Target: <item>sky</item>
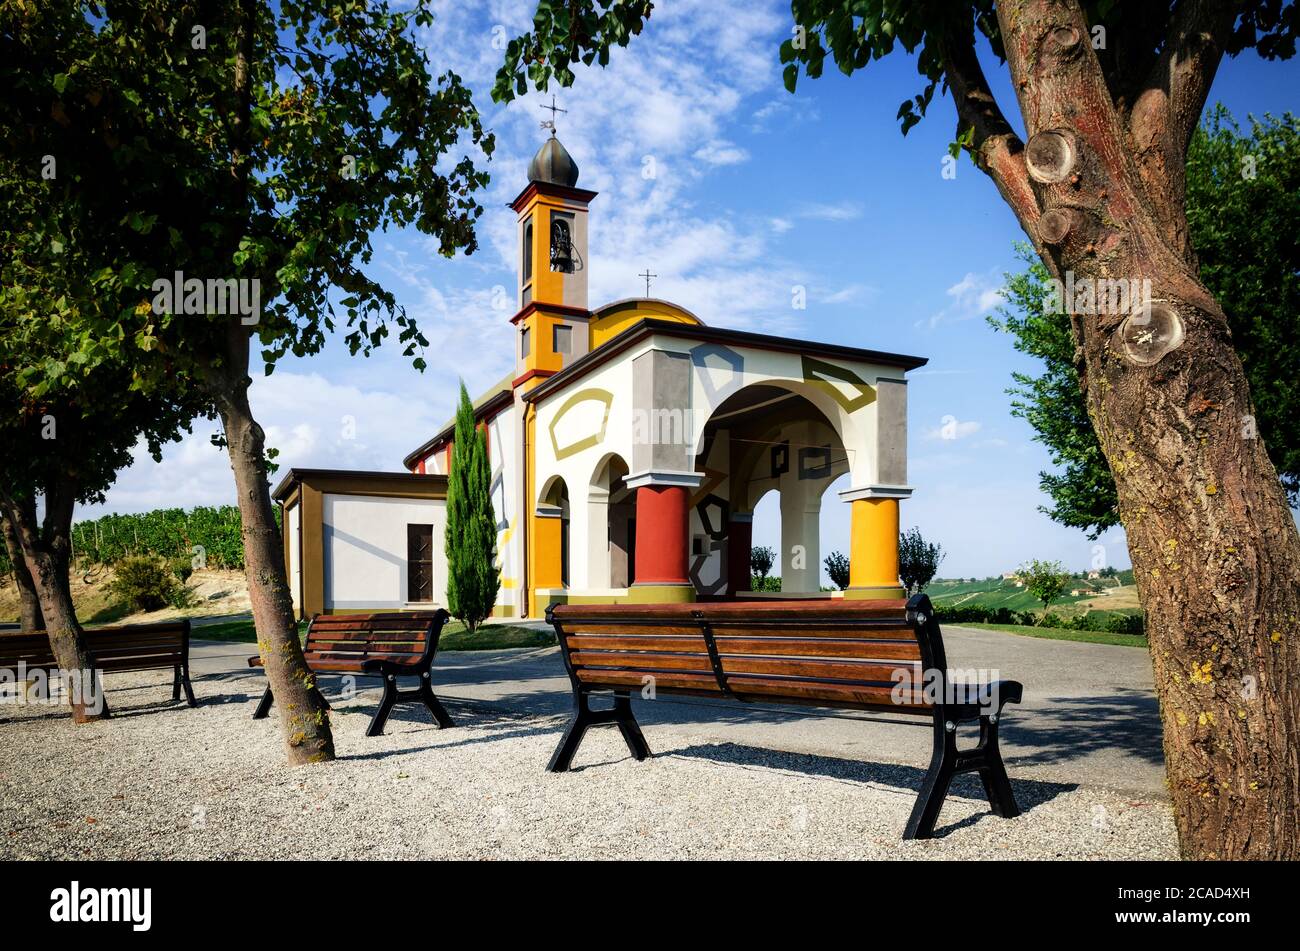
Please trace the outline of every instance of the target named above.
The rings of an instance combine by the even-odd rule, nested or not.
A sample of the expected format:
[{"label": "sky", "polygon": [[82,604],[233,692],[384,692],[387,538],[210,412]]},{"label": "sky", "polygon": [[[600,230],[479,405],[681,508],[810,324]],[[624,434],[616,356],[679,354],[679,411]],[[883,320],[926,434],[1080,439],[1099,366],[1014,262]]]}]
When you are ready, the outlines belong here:
[{"label": "sky", "polygon": [[[941,577],[983,577],[1008,571],[1032,557],[1060,561],[1071,570],[1130,564],[1120,528],[1094,541],[1037,511],[1046,501],[1037,474],[1051,463],[1027,424],[1010,413],[1011,372],[1037,369],[983,319],[998,306],[1005,272],[1019,270],[1012,244],[1025,236],[990,181],[963,156],[953,177],[942,174],[956,119],[950,97],[935,98],[928,117],[903,137],[895,117],[900,102],[921,90],[914,60],[900,52],[847,78],[832,68],[815,81],[802,78],[795,96],[783,90],[777,50],[790,33],[789,5],[769,0],[659,0],[644,34],[613,54],[608,68],[580,68],[573,88],[557,89],[559,137],[580,166],[579,186],[599,192],[590,210],[590,305],[644,293],[642,270],[656,272],[651,294],[677,302],[712,325],[928,357],[928,366],[909,374],[909,479],[916,493],[901,505],[901,522],[946,549]],[[251,402],[282,467],[401,470],[401,460],[451,417],[458,377],[477,395],[512,370],[515,215],[506,205],[526,185],[526,164],[548,133],[539,127],[550,95],[532,94],[503,107],[491,102],[490,90],[505,40],[530,27],[531,0],[435,0],[436,22],[421,34],[437,74],[451,68],[464,79],[497,140],[475,254],[444,260],[431,239],[412,230],[376,234],[372,275],[387,284],[432,342],[424,374],[387,345],[367,359],[348,355],[340,336],[314,357],[285,359],[252,386]],[[235,502],[232,477],[224,451],[210,445],[215,425],[201,421],[156,464],[141,447],[100,505],[81,508],[77,517]],[[1300,63],[1267,63],[1249,52],[1222,64],[1211,93],[1243,123],[1250,113],[1298,111]],[[848,507],[835,499],[838,483],[825,495],[821,551],[848,551]],[[779,549],[779,507],[771,492],[756,511],[754,542]],[[1005,70],[987,55],[984,63],[1004,112],[1020,124]],[[806,308],[793,307],[798,287],[806,289]]]}]

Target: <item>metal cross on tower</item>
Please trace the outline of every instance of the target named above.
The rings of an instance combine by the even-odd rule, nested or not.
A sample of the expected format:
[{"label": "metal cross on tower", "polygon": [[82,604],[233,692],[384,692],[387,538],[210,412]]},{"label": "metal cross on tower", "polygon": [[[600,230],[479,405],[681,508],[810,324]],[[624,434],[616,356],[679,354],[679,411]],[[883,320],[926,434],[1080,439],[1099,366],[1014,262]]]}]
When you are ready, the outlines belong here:
[{"label": "metal cross on tower", "polygon": [[548,120],[543,120],[540,124],[541,128],[545,129],[549,128],[553,137],[556,133],[556,117],[557,113],[567,113],[567,110],[557,107],[555,97],[553,94],[551,105],[542,104],[538,107],[552,112],[552,118]]},{"label": "metal cross on tower", "polygon": [[647,267],[645,272],[638,274],[638,276],[644,278],[646,283],[646,297],[650,297],[650,288],[651,278],[657,277],[658,275],[649,271]]}]

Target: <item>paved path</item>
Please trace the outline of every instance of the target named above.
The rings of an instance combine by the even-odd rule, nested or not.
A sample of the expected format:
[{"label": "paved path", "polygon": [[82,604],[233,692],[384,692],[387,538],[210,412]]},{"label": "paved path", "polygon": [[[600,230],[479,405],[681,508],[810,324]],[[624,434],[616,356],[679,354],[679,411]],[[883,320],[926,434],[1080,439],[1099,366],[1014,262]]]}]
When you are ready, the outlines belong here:
[{"label": "paved path", "polygon": [[[1020,680],[1026,686],[1023,704],[1009,706],[1002,732],[1004,757],[1013,778],[1098,786],[1136,794],[1165,796],[1160,724],[1148,655],[1144,649],[1049,640],[954,626],[943,632],[951,667],[996,669],[1003,678]],[[637,701],[634,705],[653,751],[655,724],[671,724],[698,742],[697,755],[759,764],[768,750],[823,757],[926,766],[930,751],[930,723],[916,718],[851,712],[828,714],[766,705],[663,696],[654,702]],[[434,669],[435,691],[453,705],[469,704],[479,709],[539,715],[564,714],[571,706],[570,686],[557,648],[440,653]],[[260,674],[250,673],[245,659],[256,650],[252,644],[193,640],[192,661],[197,693],[208,693],[220,681],[229,684],[227,701],[252,700],[261,693]],[[338,687],[325,679],[327,694]],[[374,681],[362,680],[363,691]]]}]

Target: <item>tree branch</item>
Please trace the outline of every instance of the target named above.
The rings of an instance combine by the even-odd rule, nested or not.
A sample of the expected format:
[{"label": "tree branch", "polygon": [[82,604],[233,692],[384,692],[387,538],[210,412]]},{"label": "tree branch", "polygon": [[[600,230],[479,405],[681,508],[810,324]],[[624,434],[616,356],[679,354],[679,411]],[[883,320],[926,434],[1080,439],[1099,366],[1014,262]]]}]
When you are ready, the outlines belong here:
[{"label": "tree branch", "polygon": [[944,34],[939,43],[946,81],[955,101],[959,120],[959,138],[969,129],[972,137],[969,149],[976,162],[992,179],[1028,234],[1036,241],[1036,224],[1040,214],[1040,208],[1031,186],[1024,159],[1024,144],[1011,127],[993,95],[976,54],[973,28],[967,22],[959,33]]},{"label": "tree branch", "polygon": [[1174,250],[1187,259],[1192,253],[1184,212],[1186,154],[1237,15],[1236,5],[1227,0],[1182,0],[1171,14],[1166,43],[1134,101],[1128,120],[1128,136],[1141,181]]}]

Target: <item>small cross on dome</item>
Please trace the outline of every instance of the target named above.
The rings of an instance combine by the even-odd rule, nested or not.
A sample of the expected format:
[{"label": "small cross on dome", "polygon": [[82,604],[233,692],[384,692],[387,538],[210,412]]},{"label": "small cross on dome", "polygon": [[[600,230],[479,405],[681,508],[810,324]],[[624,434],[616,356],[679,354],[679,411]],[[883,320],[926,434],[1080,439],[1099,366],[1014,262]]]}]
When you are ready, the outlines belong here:
[{"label": "small cross on dome", "polygon": [[553,138],[556,134],[556,117],[557,113],[563,113],[567,114],[567,110],[560,108],[556,105],[556,100],[554,95],[552,95],[552,101],[550,105],[543,104],[538,107],[544,110],[549,110],[552,114],[551,119],[547,120],[543,120],[540,124],[541,128],[545,129],[549,128]]}]

